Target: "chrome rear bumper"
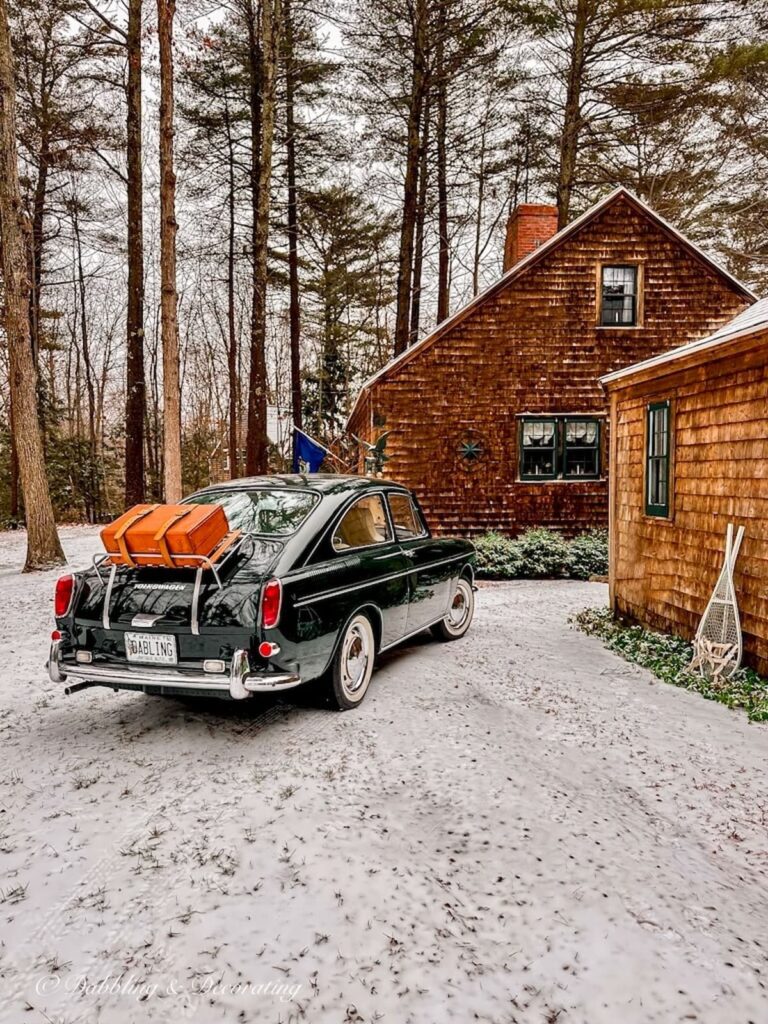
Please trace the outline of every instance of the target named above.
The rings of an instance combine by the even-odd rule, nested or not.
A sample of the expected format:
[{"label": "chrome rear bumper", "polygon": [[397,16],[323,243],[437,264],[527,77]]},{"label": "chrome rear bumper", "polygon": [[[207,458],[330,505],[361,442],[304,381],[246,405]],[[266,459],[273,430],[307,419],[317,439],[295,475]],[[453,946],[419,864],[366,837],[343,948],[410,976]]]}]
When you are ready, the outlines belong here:
[{"label": "chrome rear bumper", "polygon": [[65,683],[65,693],[69,694],[93,686],[103,686],[148,692],[168,690],[244,699],[255,693],[269,693],[293,688],[301,684],[301,678],[295,674],[284,672],[251,672],[247,651],[241,650],[235,651],[228,673],[183,672],[171,667],[157,668],[149,666],[64,663],[61,656],[61,642],[55,639],[51,645],[47,674],[54,683]]}]

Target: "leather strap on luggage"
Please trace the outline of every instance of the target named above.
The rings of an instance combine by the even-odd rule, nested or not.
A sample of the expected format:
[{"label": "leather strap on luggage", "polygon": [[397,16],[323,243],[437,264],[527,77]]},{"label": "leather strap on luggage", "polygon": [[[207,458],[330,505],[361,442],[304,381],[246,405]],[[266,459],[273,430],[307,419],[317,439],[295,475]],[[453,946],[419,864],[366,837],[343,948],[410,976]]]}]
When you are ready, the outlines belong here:
[{"label": "leather strap on luggage", "polygon": [[168,531],[173,525],[193,511],[197,506],[191,505],[181,511],[174,513],[162,526],[155,535],[153,539],[157,543],[165,565],[170,568],[174,568],[175,564],[171,553],[168,547],[166,535]]},{"label": "leather strap on luggage", "polygon": [[131,517],[115,532],[115,539],[117,543],[119,552],[124,564],[132,568],[136,567],[136,563],[129,552],[125,538],[126,532],[137,522],[148,515],[156,509],[158,505],[154,504]]}]

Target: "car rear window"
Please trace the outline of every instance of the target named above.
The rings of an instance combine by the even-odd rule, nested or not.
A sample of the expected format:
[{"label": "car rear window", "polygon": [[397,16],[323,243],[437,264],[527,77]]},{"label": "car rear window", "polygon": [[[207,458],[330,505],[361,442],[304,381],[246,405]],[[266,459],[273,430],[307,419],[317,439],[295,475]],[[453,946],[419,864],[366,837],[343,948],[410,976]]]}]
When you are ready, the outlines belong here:
[{"label": "car rear window", "polygon": [[198,504],[218,504],[224,507],[230,527],[248,534],[287,536],[296,532],[319,499],[319,495],[296,490],[259,488],[255,489],[223,489],[195,496],[189,500]]}]

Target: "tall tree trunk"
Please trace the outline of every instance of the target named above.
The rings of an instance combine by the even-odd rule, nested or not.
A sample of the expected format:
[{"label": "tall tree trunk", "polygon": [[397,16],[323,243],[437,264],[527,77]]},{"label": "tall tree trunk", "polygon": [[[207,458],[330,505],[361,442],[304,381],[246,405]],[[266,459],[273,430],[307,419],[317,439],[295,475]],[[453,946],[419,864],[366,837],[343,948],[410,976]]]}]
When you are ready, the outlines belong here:
[{"label": "tall tree trunk", "polygon": [[414,256],[412,298],[409,341],[410,346],[418,340],[420,320],[426,213],[428,191],[428,157],[430,126],[430,109],[429,94],[425,99],[419,167],[419,181],[417,205]]},{"label": "tall tree trunk", "polygon": [[488,123],[484,117],[481,133],[479,160],[478,193],[476,209],[475,236],[473,258],[473,270],[472,274],[473,288],[473,296],[477,295],[480,289],[480,267],[482,220],[484,211],[486,168],[486,135]]},{"label": "tall tree trunk", "polygon": [[415,0],[413,29],[413,61],[406,149],[402,220],[398,267],[396,316],[394,346],[395,356],[404,351],[408,346],[410,327],[411,293],[417,201],[421,122],[423,113],[426,72],[425,52],[426,46],[426,0]]},{"label": "tall tree trunk", "polygon": [[254,201],[253,244],[253,275],[250,374],[249,378],[248,427],[246,458],[246,468],[249,475],[267,473],[267,435],[266,323],[267,271],[272,157],[276,107],[276,73],[281,12],[279,0],[261,0],[261,100],[261,144],[258,156],[258,176]]},{"label": "tall tree trunk", "polygon": [[179,337],[177,316],[176,255],[177,224],[175,210],[176,178],[174,168],[174,119],[173,22],[175,14],[175,0],[157,0],[160,68],[160,144],[159,148],[161,225],[161,318],[163,373],[163,455],[165,500],[170,503],[178,503],[182,496],[182,459],[181,408],[179,354]]},{"label": "tall tree trunk", "polygon": [[158,321],[154,326],[154,342],[148,349],[148,373],[146,378],[149,394],[149,401],[145,403],[145,427],[146,483],[145,487],[148,500],[158,502],[162,500],[161,486],[162,462],[161,439],[159,424],[159,412],[161,404],[159,370],[160,357],[158,343],[160,326]]},{"label": "tall tree trunk", "polygon": [[296,149],[294,107],[295,79],[294,46],[294,36],[291,5],[291,0],[283,0],[286,62],[286,149],[288,200],[287,219],[289,288],[289,324],[291,397],[293,425],[301,429],[303,424],[302,413],[301,378],[299,282],[298,273],[298,215],[296,173]]},{"label": "tall tree trunk", "polygon": [[142,18],[142,0],[129,0],[127,41],[128,61],[127,94],[127,232],[128,286],[126,375],[125,498],[128,505],[142,502],[145,494],[144,457],[146,390],[144,367],[144,267],[143,249],[142,110],[141,94],[142,72],[141,34]]},{"label": "tall tree trunk", "polygon": [[36,387],[36,370],[33,358],[29,328],[28,224],[24,213],[19,187],[13,57],[6,5],[6,0],[0,0],[0,252],[5,292],[7,337],[11,400],[13,408],[13,421],[24,500],[28,534],[25,572],[63,564],[64,558],[56,528],[47,479],[41,432],[38,417]]},{"label": "tall tree trunk", "polygon": [[40,323],[42,272],[42,261],[44,241],[44,224],[48,174],[50,163],[50,151],[47,132],[43,131],[38,152],[38,172],[33,195],[32,206],[31,284],[29,309],[31,340],[34,362],[38,365],[40,346]]},{"label": "tall tree trunk", "polygon": [[88,331],[85,276],[84,271],[77,199],[73,196],[72,203],[72,223],[75,246],[77,277],[78,300],[80,307],[81,344],[88,404],[87,410],[88,428],[89,462],[87,474],[88,482],[88,494],[86,498],[86,514],[91,522],[97,521],[100,505],[100,492],[99,475],[97,471],[98,454],[96,426],[96,399]]},{"label": "tall tree trunk", "polygon": [[[256,252],[262,139],[262,111],[263,43],[259,18],[259,0],[246,0],[249,53],[249,110],[251,135],[250,186],[252,223],[251,230],[251,316],[249,354],[249,388],[246,412],[246,437],[245,466],[246,473],[252,473],[254,464],[260,452],[252,453],[252,430],[256,430],[261,412],[260,395],[255,393],[254,378],[266,385],[266,372],[264,362],[264,353],[258,342],[256,316],[257,298],[256,294],[257,286]],[[256,425],[252,427],[252,419]]]},{"label": "tall tree trunk", "polygon": [[239,379],[239,351],[236,320],[235,301],[235,158],[228,100],[225,100],[225,123],[228,152],[228,243],[227,266],[227,300],[228,346],[227,352],[228,372],[229,451],[230,477],[235,480],[240,474],[239,457],[240,438],[239,433],[240,388]]},{"label": "tall tree trunk", "polygon": [[10,436],[10,489],[9,510],[11,519],[15,524],[18,520],[20,515],[19,488],[19,473],[18,456],[13,418],[12,403],[11,404],[9,420]]},{"label": "tall tree trunk", "polygon": [[560,144],[559,167],[557,190],[558,227],[562,228],[568,224],[571,200],[574,183],[581,125],[581,92],[584,72],[585,52],[585,36],[591,0],[577,0],[568,74],[563,127]]},{"label": "tall tree trunk", "polygon": [[438,15],[438,33],[436,49],[436,105],[437,109],[436,140],[436,169],[438,208],[438,271],[437,324],[449,317],[449,294],[450,290],[449,271],[450,252],[448,230],[447,145],[446,141],[448,113],[447,76],[445,65],[445,44],[447,29],[446,4],[448,0],[441,0]]}]

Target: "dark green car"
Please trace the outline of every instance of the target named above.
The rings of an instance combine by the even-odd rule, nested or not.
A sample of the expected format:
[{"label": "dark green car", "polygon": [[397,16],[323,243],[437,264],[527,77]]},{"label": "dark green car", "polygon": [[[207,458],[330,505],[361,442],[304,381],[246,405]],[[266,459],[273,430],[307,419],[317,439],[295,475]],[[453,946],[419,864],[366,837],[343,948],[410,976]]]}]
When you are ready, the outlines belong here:
[{"label": "dark green car", "polygon": [[243,699],[254,693],[278,691],[321,680],[339,710],[358,706],[368,689],[376,655],[429,627],[440,640],[457,640],[467,632],[474,612],[474,547],[468,540],[432,538],[416,500],[406,488],[386,481],[350,476],[263,476],[216,485],[188,497],[187,502],[222,504],[232,528],[242,530],[243,538],[215,570],[107,567],[99,556],[90,569],[58,580],[55,601],[56,623],[48,665],[51,680],[66,683],[66,693],[97,685],[161,695],[197,695]]}]

